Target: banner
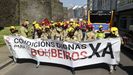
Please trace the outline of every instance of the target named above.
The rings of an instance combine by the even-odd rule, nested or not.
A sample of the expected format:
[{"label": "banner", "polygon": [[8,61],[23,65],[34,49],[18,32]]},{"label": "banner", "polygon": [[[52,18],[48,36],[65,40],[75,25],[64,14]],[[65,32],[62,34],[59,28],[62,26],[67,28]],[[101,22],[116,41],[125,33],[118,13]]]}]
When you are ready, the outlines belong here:
[{"label": "banner", "polygon": [[108,31],[110,26],[109,23],[93,23],[91,24],[95,27],[94,28],[95,31],[99,30],[99,26],[102,25],[103,26],[103,30],[106,31]]},{"label": "banner", "polygon": [[20,58],[27,59],[31,59],[36,60],[42,62],[52,63],[64,65],[71,67],[78,67],[95,64],[101,63],[114,64],[118,64],[120,60],[120,47],[121,43],[120,38],[112,38],[96,40],[92,42],[67,42],[63,41],[49,40],[33,39],[29,39],[21,36],[4,36],[5,41],[12,55],[16,58],[22,59]]}]

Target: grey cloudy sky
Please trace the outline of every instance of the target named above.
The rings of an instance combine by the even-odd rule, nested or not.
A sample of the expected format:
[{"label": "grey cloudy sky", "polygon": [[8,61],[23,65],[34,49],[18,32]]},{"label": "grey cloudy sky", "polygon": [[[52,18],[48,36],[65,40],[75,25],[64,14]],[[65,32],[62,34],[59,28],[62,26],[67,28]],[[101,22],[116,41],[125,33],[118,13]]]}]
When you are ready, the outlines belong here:
[{"label": "grey cloudy sky", "polygon": [[61,0],[59,1],[63,2],[63,6],[68,7],[75,6],[73,5],[78,5],[82,6],[86,4],[87,4],[87,0]]}]

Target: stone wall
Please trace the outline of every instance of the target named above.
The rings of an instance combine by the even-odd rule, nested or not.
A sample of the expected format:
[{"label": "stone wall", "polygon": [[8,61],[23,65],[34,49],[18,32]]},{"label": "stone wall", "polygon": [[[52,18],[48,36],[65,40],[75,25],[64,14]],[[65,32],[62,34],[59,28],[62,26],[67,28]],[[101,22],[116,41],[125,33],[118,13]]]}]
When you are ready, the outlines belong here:
[{"label": "stone wall", "polygon": [[50,0],[20,0],[20,20],[21,24],[24,20],[29,20],[30,22],[35,21],[33,20],[39,21],[45,18],[51,19],[51,4]]},{"label": "stone wall", "polygon": [[19,24],[19,15],[18,17],[19,13],[19,7],[18,9],[19,5],[19,0],[0,0],[0,27],[3,27],[11,25],[15,25]]},{"label": "stone wall", "polygon": [[0,27],[3,27],[13,25],[17,25],[21,24],[24,20],[29,20],[30,22],[30,23],[34,21],[34,20],[39,21],[45,18],[47,18],[51,20],[52,18],[52,16],[56,15],[58,17],[62,19],[63,13],[63,5],[60,1],[59,3],[59,0],[0,0]]},{"label": "stone wall", "polygon": [[52,13],[52,20],[57,21],[59,21],[63,19],[63,3],[62,3],[57,0],[54,1],[54,0],[51,1]]}]

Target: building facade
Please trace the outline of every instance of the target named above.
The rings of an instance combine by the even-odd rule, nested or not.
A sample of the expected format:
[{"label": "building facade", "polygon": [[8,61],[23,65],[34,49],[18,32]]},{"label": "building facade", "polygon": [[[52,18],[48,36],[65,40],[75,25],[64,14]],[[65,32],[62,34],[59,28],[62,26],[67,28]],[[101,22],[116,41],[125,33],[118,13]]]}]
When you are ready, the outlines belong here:
[{"label": "building facade", "polygon": [[76,20],[80,18],[85,18],[85,17],[87,14],[87,5],[80,6],[76,5],[77,6],[74,6],[68,9],[68,18],[71,19],[72,18]]},{"label": "building facade", "polygon": [[117,6],[118,18],[118,26],[122,29],[130,31],[133,31],[133,0],[118,0],[117,4],[118,2]]},{"label": "building facade", "polygon": [[88,8],[91,10],[114,10],[116,7],[116,1],[118,0],[88,0]]},{"label": "building facade", "polygon": [[63,7],[63,12],[64,16],[63,14],[64,20],[68,20],[68,8],[67,7]]},{"label": "building facade", "polygon": [[115,10],[117,12],[115,16],[116,16],[115,21],[117,21],[117,23],[114,23],[119,26],[119,28],[127,30],[131,31],[129,30],[132,30],[133,32],[133,0],[90,0],[88,1],[89,3],[89,8],[91,9],[92,7],[92,10]]},{"label": "building facade", "polygon": [[68,8],[68,19],[73,18],[74,18],[74,10],[72,8]]}]

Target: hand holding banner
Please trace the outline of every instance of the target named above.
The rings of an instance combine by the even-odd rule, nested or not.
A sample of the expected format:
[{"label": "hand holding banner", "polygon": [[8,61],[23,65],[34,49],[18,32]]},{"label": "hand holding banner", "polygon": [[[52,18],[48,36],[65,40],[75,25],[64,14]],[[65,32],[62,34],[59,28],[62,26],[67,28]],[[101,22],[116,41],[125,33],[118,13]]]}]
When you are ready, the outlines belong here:
[{"label": "hand holding banner", "polygon": [[13,51],[12,55],[16,58],[22,59],[20,58],[26,59],[30,59],[39,60],[40,62],[44,62],[60,64],[75,68],[75,67],[79,67],[89,65],[101,63],[113,64],[117,64],[119,63],[120,55],[120,45],[121,43],[120,38],[116,38],[104,39],[96,40],[92,42],[83,42],[79,43],[71,42],[73,43],[60,41],[51,40],[31,39],[26,38],[21,36],[4,36],[4,37],[6,44],[11,52]]}]

